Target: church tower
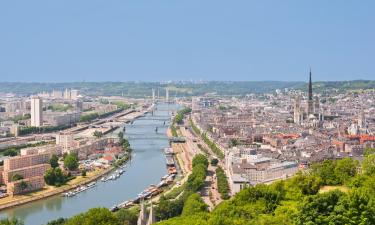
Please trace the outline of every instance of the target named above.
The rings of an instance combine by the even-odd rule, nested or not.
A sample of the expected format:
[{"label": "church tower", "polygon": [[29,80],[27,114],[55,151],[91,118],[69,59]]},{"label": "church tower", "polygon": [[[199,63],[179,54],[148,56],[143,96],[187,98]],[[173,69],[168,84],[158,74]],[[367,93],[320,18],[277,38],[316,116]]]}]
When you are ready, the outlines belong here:
[{"label": "church tower", "polygon": [[309,77],[308,94],[308,98],[307,113],[307,117],[311,114],[315,113],[314,112],[314,103],[312,89],[312,76],[311,67],[310,70]]},{"label": "church tower", "polygon": [[294,101],[294,123],[299,124],[301,123],[302,119],[301,120],[301,115],[304,116],[301,113],[301,101],[299,96],[296,96],[295,100]]}]

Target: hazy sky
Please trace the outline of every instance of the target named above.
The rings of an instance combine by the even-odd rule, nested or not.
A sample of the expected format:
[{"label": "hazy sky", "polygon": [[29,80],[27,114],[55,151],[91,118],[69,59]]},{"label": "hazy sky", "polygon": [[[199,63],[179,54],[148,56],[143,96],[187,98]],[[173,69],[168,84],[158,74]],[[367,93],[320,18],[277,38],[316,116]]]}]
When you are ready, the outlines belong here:
[{"label": "hazy sky", "polygon": [[307,80],[309,66],[313,67],[313,80],[322,80],[375,79],[375,1],[371,0],[328,0],[297,0],[293,1],[281,0],[268,1],[236,0],[132,0],[43,0],[10,0],[0,2],[0,81],[79,81],[182,80]]}]

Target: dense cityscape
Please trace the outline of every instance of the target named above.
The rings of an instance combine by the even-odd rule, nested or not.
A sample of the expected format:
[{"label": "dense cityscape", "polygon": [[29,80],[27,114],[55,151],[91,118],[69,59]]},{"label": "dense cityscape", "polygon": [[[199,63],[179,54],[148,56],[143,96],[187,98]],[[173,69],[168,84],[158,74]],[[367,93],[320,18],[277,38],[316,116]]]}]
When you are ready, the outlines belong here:
[{"label": "dense cityscape", "polygon": [[[304,196],[346,195],[368,186],[364,180],[370,182],[374,165],[375,139],[375,89],[348,90],[340,92],[336,89],[314,92],[313,72],[309,71],[306,88],[287,88],[261,93],[251,93],[232,97],[209,93],[199,96],[177,97],[178,88],[172,87],[153,87],[145,98],[132,98],[120,96],[91,96],[78,89],[44,91],[30,95],[11,93],[1,93],[1,177],[1,193],[0,206],[5,213],[0,214],[4,216],[16,215],[14,223],[20,223],[24,220],[31,224],[38,224],[32,216],[17,217],[18,208],[36,202],[43,204],[52,196],[61,199],[78,199],[85,194],[92,192],[108,182],[119,185],[122,176],[126,177],[136,158],[137,150],[131,130],[142,120],[151,123],[149,132],[166,140],[159,154],[166,159],[158,183],[146,177],[147,186],[138,190],[139,194],[125,199],[116,199],[116,203],[86,206],[94,209],[69,212],[62,207],[58,212],[59,218],[47,219],[43,224],[81,224],[80,220],[86,221],[91,213],[105,216],[96,220],[112,218],[115,222],[108,224],[151,224],[159,222],[163,224],[191,224],[191,219],[210,224],[217,219],[228,225],[225,219],[216,218],[215,211],[226,210],[223,201],[229,204],[249,191],[259,191],[261,196],[282,185],[287,193],[289,185],[298,182],[292,191],[301,193],[292,198],[284,196],[276,202],[271,211],[263,211],[261,206],[252,206],[264,216],[273,215],[269,218],[249,214],[230,219],[242,224],[244,219],[259,224],[268,224],[281,219],[269,212],[280,207],[291,207],[295,214],[282,214],[285,224],[306,224],[306,215],[298,215],[302,210],[298,204],[284,205],[289,201],[303,200]],[[35,214],[42,216],[50,210],[41,208]],[[372,197],[368,196],[367,203],[370,211]],[[354,224],[363,220],[363,213]],[[157,138],[149,136],[140,140],[153,139]],[[366,220],[373,221],[370,213]],[[164,117],[157,114],[165,110]],[[365,195],[373,193],[366,189]],[[258,200],[249,200],[246,205]]]},{"label": "dense cityscape", "polygon": [[375,225],[375,73],[373,60],[375,56],[375,1],[292,1],[251,1],[247,0],[227,1],[206,0],[172,1],[100,1],[80,0],[48,1],[44,0],[26,1],[0,1],[0,225],[341,225]]}]

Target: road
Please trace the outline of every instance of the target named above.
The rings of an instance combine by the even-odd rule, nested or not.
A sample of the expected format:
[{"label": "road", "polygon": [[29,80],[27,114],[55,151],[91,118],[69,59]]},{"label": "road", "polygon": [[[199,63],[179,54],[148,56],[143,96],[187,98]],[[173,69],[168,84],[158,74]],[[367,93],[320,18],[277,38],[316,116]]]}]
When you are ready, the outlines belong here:
[{"label": "road", "polygon": [[[191,129],[184,128],[190,126],[187,121],[183,121],[185,126],[181,126],[179,130],[181,135],[185,137],[186,141],[187,142],[183,144],[187,147],[185,149],[188,153],[191,158],[198,154],[202,154],[207,155],[209,162],[214,158],[214,154],[208,146],[202,141],[200,137],[196,137],[191,131]],[[204,201],[209,207],[210,211],[212,209],[222,201],[221,196],[217,189],[216,170],[217,167],[209,164],[205,183],[204,187],[201,192],[201,195]],[[209,154],[207,154],[201,150],[198,146],[199,143],[202,146],[207,149]]]}]

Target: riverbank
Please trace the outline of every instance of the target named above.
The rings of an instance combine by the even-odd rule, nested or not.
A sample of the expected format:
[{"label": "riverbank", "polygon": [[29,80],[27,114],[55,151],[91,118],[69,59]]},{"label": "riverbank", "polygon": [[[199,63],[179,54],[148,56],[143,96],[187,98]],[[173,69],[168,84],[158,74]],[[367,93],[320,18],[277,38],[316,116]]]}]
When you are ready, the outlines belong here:
[{"label": "riverbank", "polygon": [[78,176],[74,179],[70,181],[66,184],[60,187],[47,186],[42,190],[22,195],[17,195],[12,197],[10,196],[0,199],[0,210],[1,210],[28,203],[46,198],[74,189],[82,185],[84,185],[96,180],[105,175],[111,172],[115,167],[111,167],[106,169],[96,169],[95,171],[87,173],[86,177]]},{"label": "riverbank", "polygon": [[[106,169],[96,169],[92,172],[87,172],[86,177],[78,176],[64,185],[59,187],[49,186],[46,185],[43,189],[34,192],[28,193],[21,195],[10,196],[0,199],[0,210],[2,210],[13,207],[21,205],[46,198],[66,192],[77,188],[78,187],[99,179],[100,177],[105,175],[109,173],[116,168],[116,166],[112,166]],[[137,118],[152,110],[153,105],[146,110],[138,113],[135,113],[132,117],[127,120],[132,121]],[[105,133],[113,132],[119,126],[115,126]],[[132,111],[126,112],[121,116],[126,116],[131,113],[136,111],[132,110]],[[125,162],[129,160],[129,158],[126,158]]]},{"label": "riverbank", "polygon": [[[171,183],[168,187],[164,188],[162,192],[155,196],[150,199],[149,201],[154,203],[159,201],[161,195],[167,195],[183,185],[187,180],[187,179],[191,172],[191,170],[187,170],[184,163],[182,157],[181,159],[181,154],[183,154],[184,153],[182,149],[181,144],[177,143],[171,143],[170,146],[173,149],[174,155],[175,160],[179,167],[181,172],[181,177],[175,179],[172,184]],[[171,127],[169,127],[166,132],[167,137],[170,138],[174,137],[172,133]]]}]

